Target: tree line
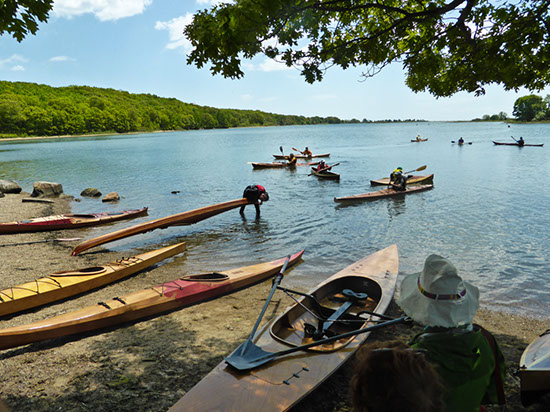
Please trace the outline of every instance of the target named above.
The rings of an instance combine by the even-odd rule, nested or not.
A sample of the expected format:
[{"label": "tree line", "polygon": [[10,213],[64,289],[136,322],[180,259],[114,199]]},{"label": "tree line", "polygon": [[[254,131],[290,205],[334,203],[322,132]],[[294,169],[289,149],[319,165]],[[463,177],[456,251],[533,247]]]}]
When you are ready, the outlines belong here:
[{"label": "tree line", "polygon": [[73,135],[116,132],[116,133],[143,132],[161,130],[188,130],[256,126],[303,125],[310,124],[334,124],[344,122],[336,117],[309,117],[294,115],[282,115],[253,110],[222,109],[185,103],[174,98],[164,98],[150,94],[135,94],[118,90],[84,86],[54,87],[32,83],[0,81],[0,137],[21,136],[44,136]]}]

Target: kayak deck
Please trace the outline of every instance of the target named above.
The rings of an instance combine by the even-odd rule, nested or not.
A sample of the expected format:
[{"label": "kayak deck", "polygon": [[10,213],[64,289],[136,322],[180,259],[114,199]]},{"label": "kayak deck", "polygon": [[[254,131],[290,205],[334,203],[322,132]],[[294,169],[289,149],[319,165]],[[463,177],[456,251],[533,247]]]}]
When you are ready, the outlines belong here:
[{"label": "kayak deck", "polygon": [[338,198],[334,198],[334,201],[339,203],[346,202],[353,202],[374,200],[391,197],[396,197],[416,192],[419,192],[432,189],[434,185],[420,185],[416,186],[411,187],[407,186],[405,191],[400,191],[392,189],[384,189],[367,193]]},{"label": "kayak deck", "polygon": [[[330,153],[326,153],[324,154],[311,155],[309,156],[300,154],[296,154],[295,157],[301,159],[309,159],[323,157],[330,157]],[[276,159],[287,159],[290,157],[287,155],[281,155],[275,154],[272,156]]]},{"label": "kayak deck", "polygon": [[[407,180],[407,185],[416,184],[433,184],[434,173],[429,175],[411,175]],[[370,180],[371,186],[377,186],[382,185],[387,186],[390,182],[390,177],[376,180]]]}]

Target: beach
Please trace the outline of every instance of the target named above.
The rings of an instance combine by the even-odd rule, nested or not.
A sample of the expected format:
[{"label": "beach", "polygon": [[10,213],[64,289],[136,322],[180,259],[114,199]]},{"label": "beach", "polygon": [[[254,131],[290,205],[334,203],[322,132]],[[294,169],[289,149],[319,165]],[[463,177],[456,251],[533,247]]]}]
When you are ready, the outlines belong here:
[{"label": "beach", "polygon": [[[134,323],[93,332],[40,342],[16,348],[0,351],[0,398],[14,411],[88,410],[103,411],[163,411],[170,407],[248,337],[271,288],[271,282],[267,281],[253,287],[193,306]],[[92,237],[91,229],[82,229],[0,236],[0,258],[2,270],[0,289],[14,286],[60,271],[101,265],[142,251],[113,252],[99,248],[75,257],[70,256],[71,249],[80,242],[61,242],[53,240],[79,237],[84,239]],[[532,318],[491,311],[481,308],[474,320],[494,334],[505,355],[508,368],[506,391],[509,410],[523,411],[519,398],[519,379],[511,375],[517,369],[521,354],[527,345],[550,326],[550,318]],[[167,281],[183,275],[174,270],[174,259],[185,259],[185,253],[121,281],[71,299],[4,318],[1,322],[2,328],[29,323],[72,311],[152,286],[148,273],[153,270]],[[352,411],[347,385],[353,369],[353,359],[294,408],[301,411]],[[21,203],[28,193],[8,194],[0,200],[0,219],[4,222],[70,212],[71,200],[57,199],[54,204]],[[406,339],[421,331],[420,325],[411,327],[403,326],[374,332],[368,340]],[[279,313],[291,302],[280,294],[275,294],[263,322]],[[393,302],[388,313],[396,316],[402,313]],[[220,260],[219,270],[229,269]],[[40,242],[20,245],[5,246],[24,242]]]}]

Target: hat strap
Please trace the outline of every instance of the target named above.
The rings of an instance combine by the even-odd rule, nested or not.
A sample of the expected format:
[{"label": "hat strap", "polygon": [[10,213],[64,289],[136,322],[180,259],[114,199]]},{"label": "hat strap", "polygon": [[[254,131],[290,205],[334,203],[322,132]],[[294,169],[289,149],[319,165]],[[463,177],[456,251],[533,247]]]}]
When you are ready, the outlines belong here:
[{"label": "hat strap", "polygon": [[421,294],[431,299],[436,300],[459,300],[465,296],[466,294],[466,289],[465,289],[459,293],[453,294],[434,294],[427,291],[422,288],[420,281],[420,277],[418,277],[417,281],[419,292],[420,290]]}]

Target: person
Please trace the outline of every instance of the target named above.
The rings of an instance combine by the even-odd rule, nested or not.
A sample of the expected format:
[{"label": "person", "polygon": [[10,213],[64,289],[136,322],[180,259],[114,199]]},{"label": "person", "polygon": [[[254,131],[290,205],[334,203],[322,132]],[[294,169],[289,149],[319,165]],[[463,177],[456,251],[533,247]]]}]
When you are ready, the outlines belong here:
[{"label": "person", "polygon": [[316,171],[330,171],[332,167],[328,166],[325,162],[326,161],[321,160],[318,165],[316,169]]},{"label": "person", "polygon": [[405,191],[406,189],[406,182],[408,178],[408,175],[404,174],[403,171],[402,167],[397,167],[390,175],[390,179],[389,188],[400,191]]},{"label": "person", "polygon": [[464,140],[461,136],[458,141],[459,146],[460,145],[464,144]]},{"label": "person", "polygon": [[444,408],[444,399],[445,387],[442,380],[422,351],[415,350],[409,347],[403,342],[396,340],[381,342],[376,342],[360,347],[356,354],[357,363],[350,383],[350,389],[354,410],[361,412],[441,412]]},{"label": "person", "polygon": [[296,166],[297,160],[297,159],[293,153],[290,153],[290,154],[287,160],[288,160],[287,166],[292,167]]},{"label": "person", "polygon": [[[249,201],[249,204],[254,204],[256,211],[256,217],[260,217],[260,205],[264,202],[269,201],[269,196],[264,186],[255,184],[254,185],[250,185],[246,187],[243,193],[243,197]],[[246,205],[242,205],[240,209],[240,214],[244,216],[244,210]]]},{"label": "person", "polygon": [[307,146],[304,151],[300,152],[304,155],[308,157],[311,157],[312,155],[312,153],[308,148]]},{"label": "person", "polygon": [[505,403],[503,384],[505,377],[505,366],[504,357],[493,335],[478,325],[471,324],[478,308],[479,292],[478,288],[462,279],[458,274],[456,267],[443,257],[433,254],[426,259],[422,272],[405,276],[400,287],[400,295],[396,302],[405,313],[415,321],[426,326],[422,332],[411,339],[408,343],[412,348],[425,350],[428,360],[432,362],[445,383],[447,391],[445,396],[446,412],[478,412],[482,404]]},{"label": "person", "polygon": [[417,135],[416,140],[417,141],[421,141],[421,139],[420,135]]},{"label": "person", "polygon": [[520,147],[523,147],[525,143],[524,139],[521,136],[517,142]]}]

